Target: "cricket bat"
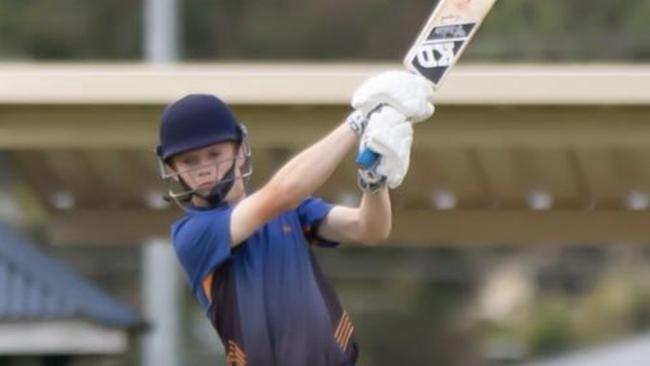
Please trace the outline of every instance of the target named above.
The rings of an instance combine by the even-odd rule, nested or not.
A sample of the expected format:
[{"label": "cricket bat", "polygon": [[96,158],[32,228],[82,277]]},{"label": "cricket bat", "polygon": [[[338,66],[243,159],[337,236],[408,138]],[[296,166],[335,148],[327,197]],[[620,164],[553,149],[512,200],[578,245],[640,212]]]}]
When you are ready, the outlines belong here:
[{"label": "cricket bat", "polygon": [[[409,50],[403,61],[404,66],[410,71],[420,74],[431,82],[434,90],[438,89],[451,69],[460,57],[477,30],[492,8],[496,0],[439,0],[437,5],[415,41]],[[380,156],[367,148],[357,156],[357,164],[364,169],[371,169],[377,162]]]}]

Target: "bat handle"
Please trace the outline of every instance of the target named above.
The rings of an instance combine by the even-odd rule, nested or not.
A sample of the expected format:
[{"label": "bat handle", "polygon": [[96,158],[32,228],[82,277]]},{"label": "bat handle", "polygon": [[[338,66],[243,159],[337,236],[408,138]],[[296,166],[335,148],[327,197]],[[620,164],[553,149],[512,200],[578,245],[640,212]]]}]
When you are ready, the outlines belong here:
[{"label": "bat handle", "polygon": [[[381,159],[381,155],[369,148],[365,148],[357,154],[357,158],[356,162],[359,167],[364,170],[369,170],[375,167],[379,163],[379,159]],[[402,116],[395,109],[387,104],[383,103],[368,113],[368,124],[375,113],[384,113]]]},{"label": "bat handle", "polygon": [[[356,162],[359,167],[364,170],[369,170],[375,167],[381,157],[381,155],[374,151],[368,148],[366,148],[359,152],[356,159]],[[379,112],[383,110],[389,111],[389,113],[397,113],[393,108],[386,104],[380,104],[367,115],[368,124],[374,114]]]},{"label": "bat handle", "polygon": [[364,170],[369,170],[374,167],[376,163],[377,163],[381,156],[377,153],[368,148],[366,148],[358,153],[356,160],[356,163]]},{"label": "bat handle", "polygon": [[[357,154],[356,162],[362,170],[369,170],[374,168],[382,157],[380,154],[368,148],[365,148]],[[383,115],[383,118],[390,120],[405,120],[406,117],[388,104],[382,103],[375,108],[367,115],[368,125],[372,119],[373,115],[379,113]]]}]

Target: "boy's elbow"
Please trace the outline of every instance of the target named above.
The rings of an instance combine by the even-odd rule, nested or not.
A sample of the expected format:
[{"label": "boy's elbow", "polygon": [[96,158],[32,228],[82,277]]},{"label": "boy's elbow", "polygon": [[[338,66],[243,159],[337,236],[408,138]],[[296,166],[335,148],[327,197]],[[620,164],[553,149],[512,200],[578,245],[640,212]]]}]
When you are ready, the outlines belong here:
[{"label": "boy's elbow", "polygon": [[366,231],[362,236],[360,242],[366,245],[372,246],[376,245],[381,244],[387,241],[390,235],[391,229],[389,225],[387,227],[379,229],[375,229]]}]

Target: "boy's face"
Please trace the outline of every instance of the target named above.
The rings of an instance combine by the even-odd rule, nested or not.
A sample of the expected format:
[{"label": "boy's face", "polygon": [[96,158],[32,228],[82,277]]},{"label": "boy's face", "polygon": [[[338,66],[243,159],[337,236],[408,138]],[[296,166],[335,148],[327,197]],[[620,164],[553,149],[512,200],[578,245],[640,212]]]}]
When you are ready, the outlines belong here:
[{"label": "boy's face", "polygon": [[[173,157],[170,162],[171,168],[176,171],[186,184],[200,195],[206,197],[227,172],[233,165],[237,156],[236,145],[234,142],[223,142],[202,148],[181,153]],[[236,170],[235,175],[240,176]]]}]

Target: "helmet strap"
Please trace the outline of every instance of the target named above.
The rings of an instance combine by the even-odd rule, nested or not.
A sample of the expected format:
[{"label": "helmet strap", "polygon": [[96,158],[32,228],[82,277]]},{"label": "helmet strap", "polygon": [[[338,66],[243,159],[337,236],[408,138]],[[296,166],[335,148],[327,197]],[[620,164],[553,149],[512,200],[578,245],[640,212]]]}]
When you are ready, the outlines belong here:
[{"label": "helmet strap", "polygon": [[217,206],[221,204],[234,185],[235,179],[235,164],[237,163],[233,162],[232,166],[220,180],[212,189],[207,197],[203,197],[209,202],[212,207]]}]

